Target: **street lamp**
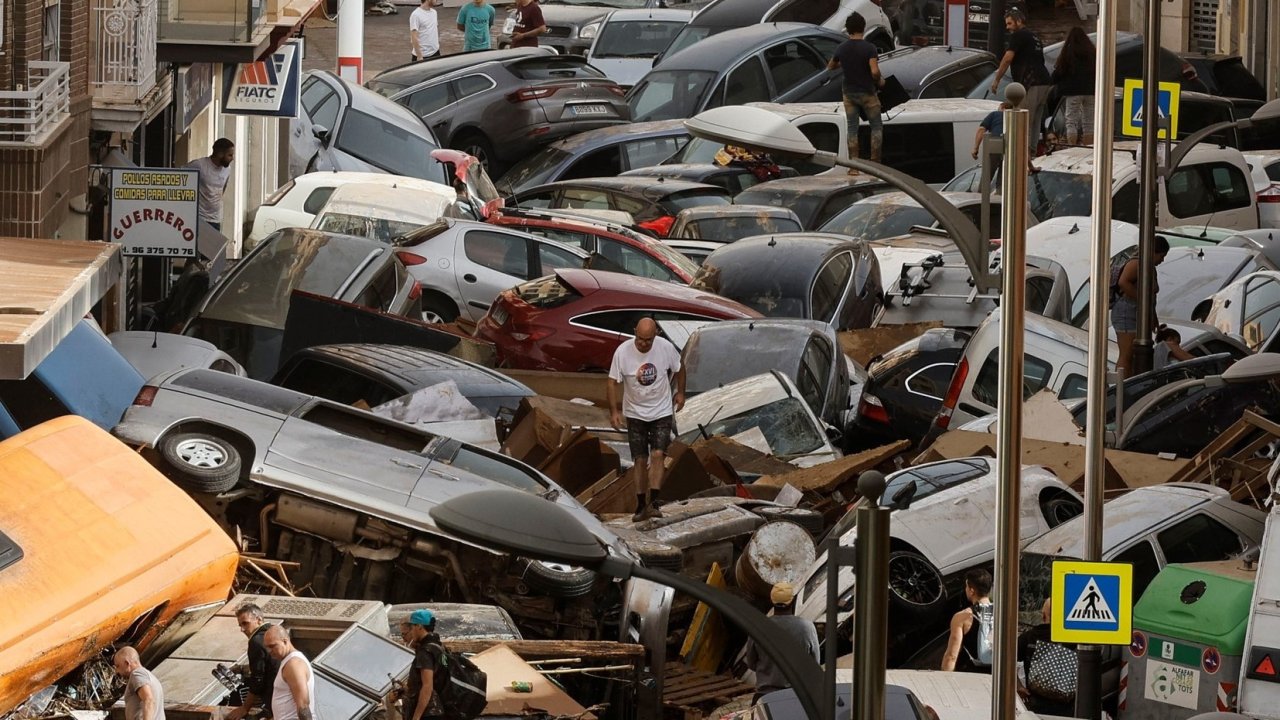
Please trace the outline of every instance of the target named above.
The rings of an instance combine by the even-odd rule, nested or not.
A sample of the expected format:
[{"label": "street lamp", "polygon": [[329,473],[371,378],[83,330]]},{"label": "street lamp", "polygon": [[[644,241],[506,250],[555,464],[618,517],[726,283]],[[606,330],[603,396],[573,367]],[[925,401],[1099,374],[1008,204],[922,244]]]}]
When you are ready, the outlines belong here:
[{"label": "street lamp", "polygon": [[816,149],[798,128],[782,116],[762,108],[738,105],[713,108],[684,121],[684,126],[692,136],[713,142],[800,159],[820,165],[846,167],[885,181],[902,191],[932,214],[954,242],[969,268],[978,292],[990,292],[999,288],[999,276],[991,272],[989,261],[989,242],[966,216],[937,192],[916,178],[880,164],[856,158],[843,159],[834,153]]},{"label": "street lamp", "polygon": [[665,570],[647,567],[613,553],[570,512],[554,502],[526,492],[502,489],[491,489],[460,495],[438,505],[428,513],[440,528],[464,540],[532,559],[579,565],[620,580],[636,577],[664,585],[686,594],[720,612],[726,619],[742,628],[755,643],[757,650],[770,657],[788,680],[809,719],[828,717],[819,704],[822,670],[810,655],[794,640],[745,600],[708,585]]},{"label": "street lamp", "polygon": [[1280,120],[1280,99],[1274,99],[1264,104],[1250,117],[1235,121],[1224,121],[1204,127],[1177,143],[1177,147],[1173,152],[1164,173],[1166,179],[1170,176],[1193,147],[1212,135],[1223,130],[1236,129],[1248,129],[1259,123]]}]

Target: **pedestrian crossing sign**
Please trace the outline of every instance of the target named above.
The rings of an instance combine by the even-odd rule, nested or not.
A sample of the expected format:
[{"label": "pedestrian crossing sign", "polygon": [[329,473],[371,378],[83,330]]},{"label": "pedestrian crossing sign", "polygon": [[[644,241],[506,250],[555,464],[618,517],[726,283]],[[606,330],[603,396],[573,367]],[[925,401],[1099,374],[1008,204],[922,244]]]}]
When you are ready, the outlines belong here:
[{"label": "pedestrian crossing sign", "polygon": [[1071,561],[1055,561],[1052,568],[1051,623],[1051,640],[1057,642],[1095,644],[1126,645],[1131,643],[1132,597],[1132,565],[1125,563],[1102,563]]},{"label": "pedestrian crossing sign", "polygon": [[[1144,110],[1145,92],[1143,82],[1135,78],[1125,78],[1122,108],[1122,134],[1127,136],[1141,137],[1145,123]],[[1173,82],[1159,82],[1157,99],[1157,111],[1161,118],[1168,118],[1169,128],[1159,130],[1158,139],[1167,139],[1169,131],[1173,133],[1173,137],[1177,137],[1181,85]]]}]

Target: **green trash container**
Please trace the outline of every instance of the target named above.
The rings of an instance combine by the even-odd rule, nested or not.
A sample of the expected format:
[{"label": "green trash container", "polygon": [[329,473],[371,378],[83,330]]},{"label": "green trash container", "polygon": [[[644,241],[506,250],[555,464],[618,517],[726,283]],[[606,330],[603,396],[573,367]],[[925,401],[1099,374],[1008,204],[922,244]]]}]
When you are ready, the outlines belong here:
[{"label": "green trash container", "polygon": [[1117,711],[1122,720],[1183,720],[1204,712],[1235,711],[1236,693],[1255,580],[1255,570],[1246,568],[1239,559],[1218,562],[1168,565],[1156,576],[1134,608],[1132,644],[1124,650]]}]

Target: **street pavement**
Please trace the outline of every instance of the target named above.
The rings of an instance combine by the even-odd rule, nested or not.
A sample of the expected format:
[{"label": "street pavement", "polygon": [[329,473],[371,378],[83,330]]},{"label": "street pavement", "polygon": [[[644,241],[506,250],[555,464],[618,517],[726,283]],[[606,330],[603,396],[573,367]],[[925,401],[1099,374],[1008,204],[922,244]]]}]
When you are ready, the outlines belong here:
[{"label": "street pavement", "polygon": [[[415,6],[400,5],[398,15],[364,15],[364,71],[366,80],[386,69],[407,63],[412,55],[409,34],[409,16]],[[304,70],[319,69],[334,70],[337,63],[337,24],[322,17],[316,17],[306,23],[306,55],[303,65]],[[439,16],[441,48],[443,55],[461,52],[463,45],[463,34],[456,29],[456,8],[436,8]],[[497,34],[506,15],[505,7],[496,5],[497,15],[495,19],[494,42],[495,48]]]}]

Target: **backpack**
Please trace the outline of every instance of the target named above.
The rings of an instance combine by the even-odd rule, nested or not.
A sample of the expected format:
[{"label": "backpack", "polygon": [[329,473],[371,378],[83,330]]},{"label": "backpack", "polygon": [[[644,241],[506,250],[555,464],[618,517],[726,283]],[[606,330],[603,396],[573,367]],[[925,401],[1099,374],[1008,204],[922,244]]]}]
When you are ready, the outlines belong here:
[{"label": "backpack", "polygon": [[479,716],[485,709],[487,702],[487,675],[469,659],[459,653],[451,652],[439,644],[433,643],[427,646],[437,655],[437,667],[434,677],[434,692],[439,694],[445,716],[451,720],[471,720]]},{"label": "backpack", "polygon": [[976,654],[971,658],[975,665],[988,668],[992,665],[993,651],[994,617],[994,607],[992,603],[980,603],[972,607],[975,623],[977,623],[976,644]]}]

